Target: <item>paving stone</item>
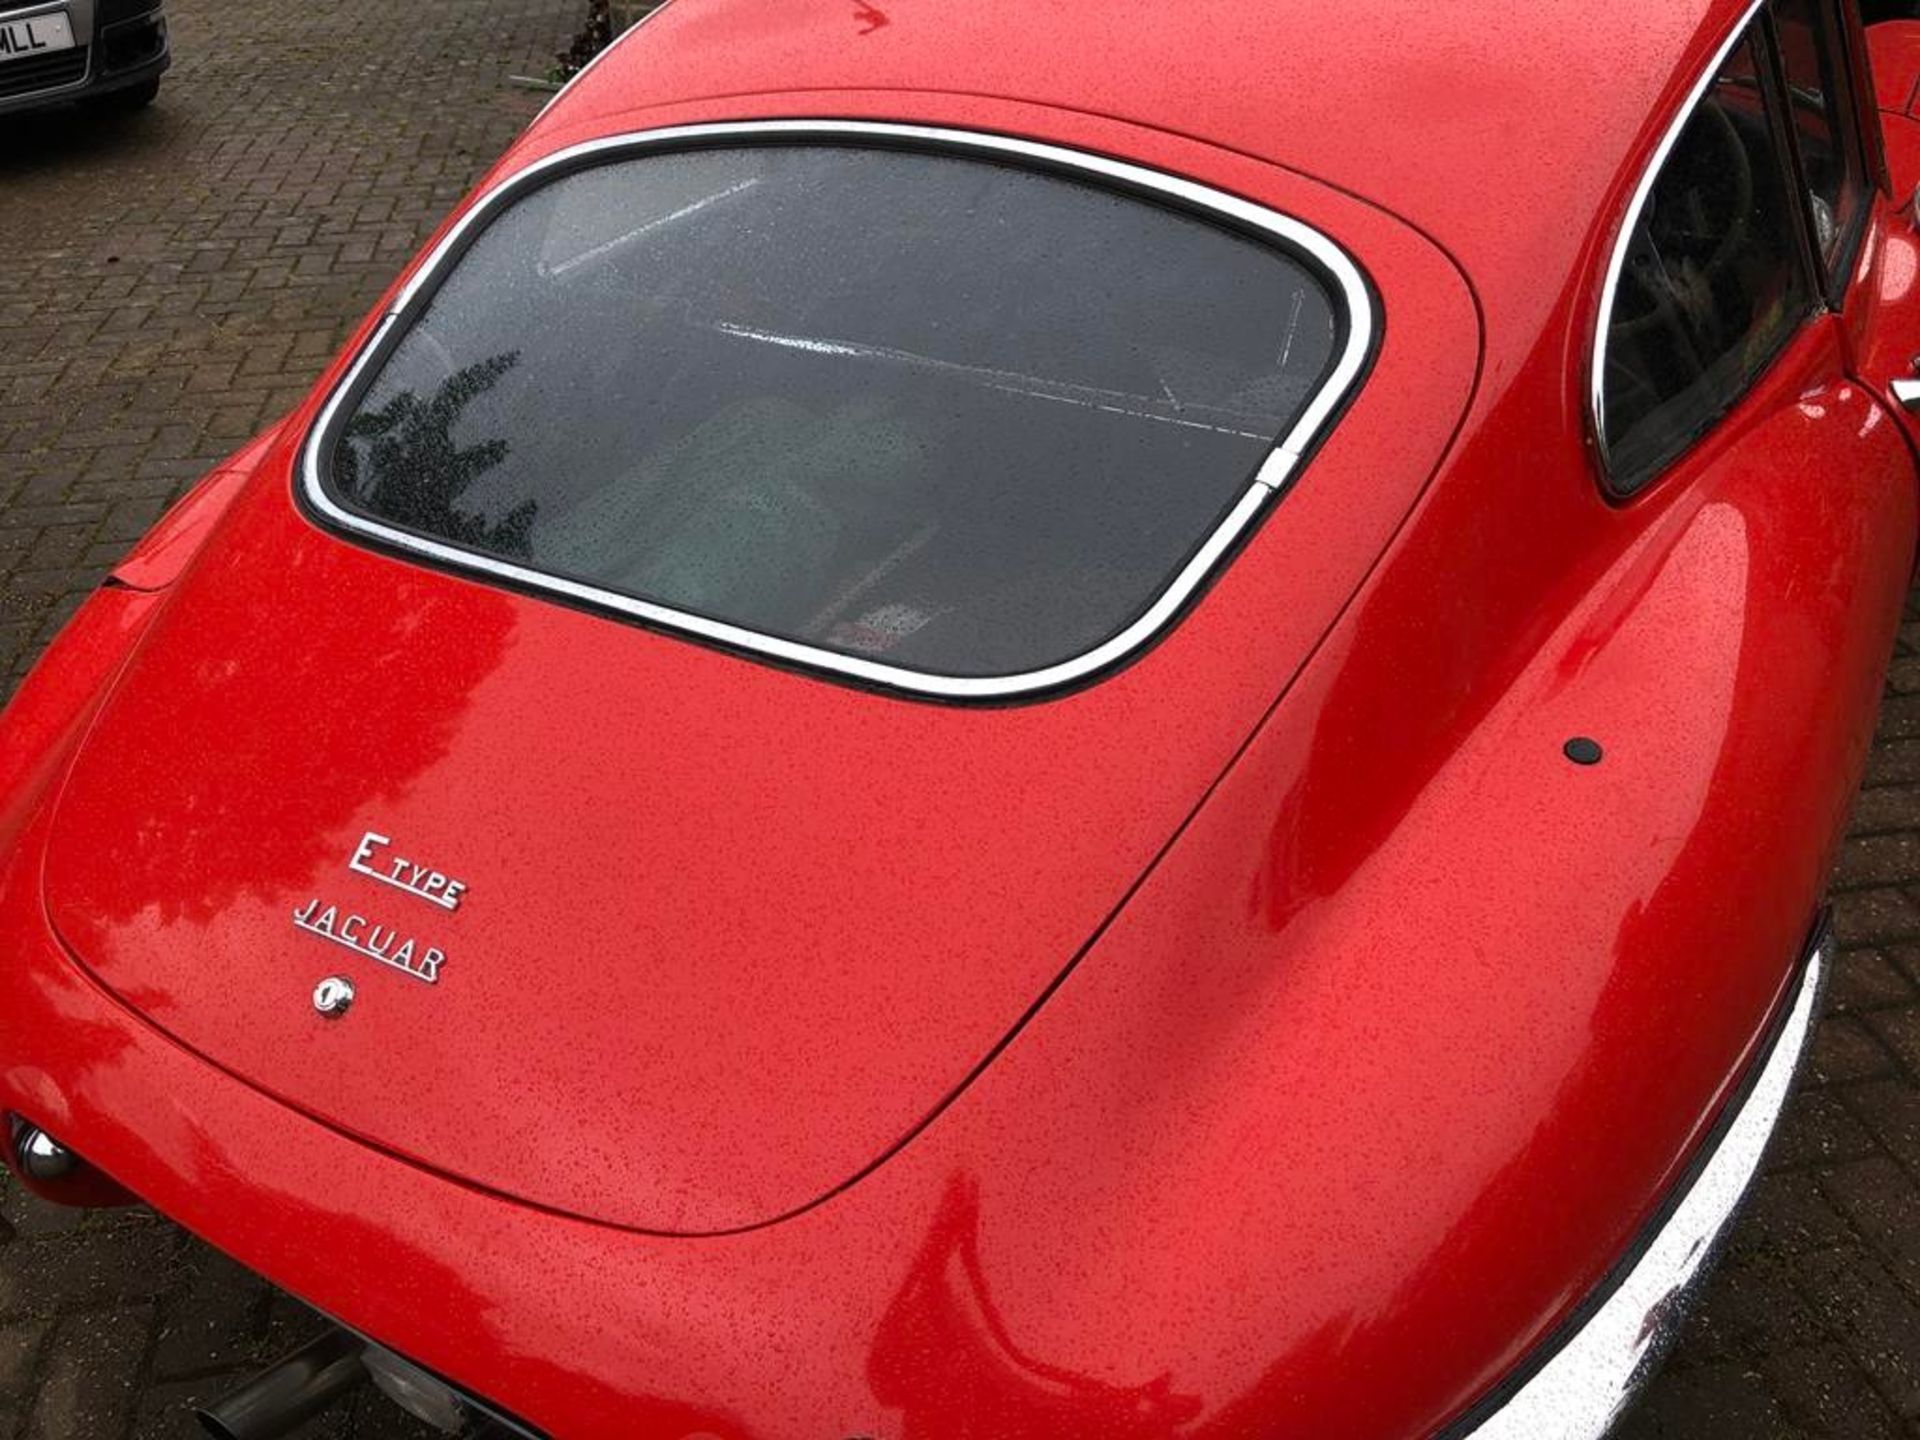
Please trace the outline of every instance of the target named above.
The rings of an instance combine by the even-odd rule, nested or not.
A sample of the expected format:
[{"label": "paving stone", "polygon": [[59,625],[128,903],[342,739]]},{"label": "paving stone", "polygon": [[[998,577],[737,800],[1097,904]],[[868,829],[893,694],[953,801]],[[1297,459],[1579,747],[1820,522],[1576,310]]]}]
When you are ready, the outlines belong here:
[{"label": "paving stone", "polygon": [[13,1236],[35,1238],[78,1230],[86,1220],[84,1212],[51,1204],[37,1198],[4,1173],[0,1171],[0,1221],[4,1221]]},{"label": "paving stone", "polygon": [[1773,1351],[1819,1343],[1827,1335],[1822,1320],[1796,1288],[1794,1268],[1789,1257],[1738,1248],[1723,1260],[1690,1318],[1681,1347],[1669,1363],[1677,1371],[1708,1364],[1750,1362]]},{"label": "paving stone", "polygon": [[1870,789],[1884,785],[1913,785],[1920,782],[1920,739],[1888,739],[1877,744],[1869,759],[1865,783]]},{"label": "paving stone", "polygon": [[1920,1007],[1911,1007],[1873,1016],[1868,1022],[1873,1030],[1888,1048],[1907,1068],[1909,1074],[1920,1074]]},{"label": "paving stone", "polygon": [[1768,1356],[1762,1366],[1788,1419],[1810,1432],[1840,1440],[1899,1440],[1908,1429],[1844,1346],[1831,1343],[1817,1346],[1781,1350]]},{"label": "paving stone", "polygon": [[1899,889],[1888,887],[1848,892],[1836,895],[1834,901],[1836,931],[1843,945],[1880,945],[1892,942],[1920,940],[1920,906]]},{"label": "paving stone", "polygon": [[71,1316],[58,1326],[42,1369],[40,1385],[28,1417],[25,1440],[120,1440],[137,1407],[138,1371],[127,1364],[128,1356],[140,1354],[152,1322],[151,1310],[143,1305]]},{"label": "paving stone", "polygon": [[1861,791],[1855,802],[1851,816],[1852,831],[1855,836],[1870,836],[1908,829],[1916,823],[1915,818],[1920,811],[1920,787],[1904,786],[1885,786]]},{"label": "paving stone", "polygon": [[12,1397],[22,1394],[31,1377],[47,1336],[52,1327],[52,1321],[22,1321],[0,1328],[0,1395]]},{"label": "paving stone", "polygon": [[8,1247],[0,1264],[0,1319],[49,1317],[134,1299],[148,1300],[164,1292],[181,1279],[180,1257],[186,1238],[170,1228],[145,1227],[76,1232],[66,1236],[18,1242]]},{"label": "paving stone", "polygon": [[1876,1258],[1860,1250],[1820,1251],[1793,1261],[1803,1296],[1900,1415],[1910,1418],[1920,1415],[1920,1306]]},{"label": "paving stone", "polygon": [[1768,1163],[1778,1170],[1810,1165],[1829,1166],[1876,1154],[1876,1141],[1831,1092],[1802,1089],[1790,1098],[1769,1153]]},{"label": "paving stone", "polygon": [[1729,1249],[1729,1263],[1749,1250],[1779,1256],[1790,1256],[1849,1245],[1855,1234],[1823,1193],[1819,1179],[1810,1171],[1781,1171],[1762,1174],[1755,1182]]},{"label": "paving stone", "polygon": [[1895,1061],[1888,1050],[1864,1023],[1848,1015],[1829,1014],[1817,1029],[1803,1079],[1805,1085],[1816,1086],[1881,1077],[1895,1071]]},{"label": "paving stone", "polygon": [[1648,1392],[1637,1409],[1616,1432],[1616,1440],[1705,1440],[1709,1437],[1764,1437],[1768,1440],[1795,1440],[1806,1433],[1793,1426],[1771,1393],[1767,1379],[1758,1368],[1733,1362],[1691,1369],[1670,1369]]},{"label": "paving stone", "polygon": [[364,1394],[356,1398],[351,1413],[351,1440],[446,1440],[442,1433],[410,1416],[376,1394]]},{"label": "paving stone", "polygon": [[1868,1248],[1877,1255],[1910,1295],[1920,1296],[1920,1226],[1914,1222],[1920,1210],[1920,1187],[1902,1166],[1889,1157],[1877,1156],[1841,1167],[1823,1178],[1820,1185]]},{"label": "paving stone", "polygon": [[[1852,838],[1845,844],[1835,879],[1836,887],[1843,889],[1876,885],[1897,884],[1920,872],[1920,835],[1910,831]],[[1920,696],[1888,704],[1920,705]]]},{"label": "paving stone", "polygon": [[1835,966],[1827,1002],[1831,1010],[1840,1013],[1913,1006],[1920,997],[1908,975],[1891,959],[1878,949],[1863,948],[1841,953]]},{"label": "paving stone", "polygon": [[1898,1160],[1908,1175],[1920,1174],[1920,1089],[1905,1079],[1871,1083],[1847,1090],[1844,1098],[1847,1108],[1867,1129],[1882,1152]]},{"label": "paving stone", "polygon": [[267,1312],[273,1296],[269,1286],[243,1267],[210,1249],[195,1246],[182,1262],[191,1275],[163,1305],[150,1367],[152,1375],[163,1380],[202,1374],[210,1369],[258,1368],[272,1357],[265,1353]]}]

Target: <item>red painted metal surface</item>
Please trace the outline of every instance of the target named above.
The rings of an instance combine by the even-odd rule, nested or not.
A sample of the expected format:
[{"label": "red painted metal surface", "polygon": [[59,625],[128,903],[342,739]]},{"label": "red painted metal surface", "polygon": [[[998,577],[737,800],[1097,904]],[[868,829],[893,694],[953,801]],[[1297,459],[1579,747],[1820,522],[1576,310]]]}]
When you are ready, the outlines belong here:
[{"label": "red painted metal surface", "polygon": [[[1295,490],[1165,642],[1099,685],[1032,705],[964,710],[882,697],[405,564],[320,532],[293,507],[288,468],[323,391],[137,558],[78,618],[0,724],[0,1107],[48,1126],[123,1184],[294,1292],[561,1437],[1421,1437],[1482,1395],[1608,1271],[1692,1153],[1762,1033],[1805,935],[1861,769],[1915,547],[1915,463],[1867,360],[1916,339],[1896,278],[1904,223],[1883,199],[1846,316],[1813,320],[1735,414],[1631,506],[1603,503],[1583,430],[1584,367],[1613,220],[1683,88],[1736,9],[1647,5],[1641,26],[1557,26],[1495,6],[1395,12],[1394,34],[1282,46],[1270,6],[1136,7],[1098,30],[994,2],[947,13],[940,49],[916,9],[678,1],[534,130],[506,168],[593,133],[695,119],[818,114],[975,126],[1121,155],[1276,205],[1340,239],[1377,280],[1387,332],[1376,373]],[[294,932],[291,912],[318,894],[442,937],[448,961],[431,989]],[[344,869],[368,829],[471,886],[452,915]],[[1491,46],[1512,84],[1444,89],[1445,56]],[[329,1024],[305,1003],[317,976],[344,967],[362,988],[353,1014]],[[1563,758],[1575,734],[1605,747],[1595,768]],[[1203,84],[1141,56],[1192,55]],[[1572,85],[1566,64],[1604,68],[1607,86]]]},{"label": "red painted metal surface", "polygon": [[[55,928],[101,977],[179,1039],[309,1112],[459,1177],[571,1213],[648,1230],[706,1233],[761,1223],[812,1203],[885,1154],[966,1080],[1102,925],[1200,800],[1351,595],[1445,448],[1469,396],[1479,339],[1470,296],[1445,259],[1396,221],[1291,178],[1232,161],[1236,189],[1333,229],[1362,251],[1395,317],[1368,389],[1312,470],[1187,623],[1124,673],[1054,703],[986,709],[928,705],[831,684],[385,557],[317,530],[294,510],[283,444],[227,519],[220,547],[181,584],[97,726],[61,808],[46,871]],[[289,923],[312,898],[448,955],[436,986],[372,968],[350,1025],[319,1026],[304,999],[318,980],[356,959]],[[345,867],[369,831],[473,887],[451,916]],[[265,1001],[244,1027],[231,1023],[236,992]]]},{"label": "red painted metal surface", "polygon": [[[1902,423],[1911,441],[1920,444],[1920,417],[1895,401],[1890,387],[1895,380],[1920,378],[1920,216],[1909,201],[1903,213],[1881,228],[1863,258],[1862,271],[1847,318],[1853,370],[1871,384]],[[1883,115],[1883,134],[1887,161],[1895,196],[1911,197],[1920,185],[1920,122],[1902,115]],[[1920,44],[1916,43],[1908,57],[1916,82],[1920,84]],[[1887,57],[1876,51],[1876,74],[1893,68]],[[1915,24],[1909,28],[1920,42],[1920,23]]]},{"label": "red painted metal surface", "polygon": [[162,591],[180,579],[268,452],[278,431],[276,426],[250,442],[193,488],[115,567],[112,579],[128,588],[147,591]]},{"label": "red painted metal surface", "polygon": [[1875,102],[1881,110],[1892,115],[1910,116],[1920,98],[1920,21],[1903,20],[1886,22],[1870,27],[1867,32],[1870,61],[1875,84]]}]

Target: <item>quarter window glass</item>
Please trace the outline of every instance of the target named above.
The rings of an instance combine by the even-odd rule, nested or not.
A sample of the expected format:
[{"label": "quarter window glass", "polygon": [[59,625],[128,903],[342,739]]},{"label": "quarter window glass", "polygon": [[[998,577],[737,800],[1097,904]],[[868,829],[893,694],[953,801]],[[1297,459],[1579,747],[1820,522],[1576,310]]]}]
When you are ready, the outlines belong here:
[{"label": "quarter window glass", "polygon": [[468,250],[336,425],[325,476],[338,503],[371,519],[531,571],[828,650],[946,676],[1017,676],[1080,657],[1143,615],[1230,513],[1331,374],[1345,325],[1327,281],[1291,254],[1181,211],[1053,174],[955,156],[826,144],[654,154],[615,162],[552,182],[507,208]]},{"label": "quarter window glass", "polygon": [[1622,494],[1637,490],[1731,407],[1769,363],[1812,305],[1794,231],[1802,223],[1770,126],[1754,43],[1748,38],[1736,48],[1675,141],[1629,237],[1607,325],[1602,362],[1603,423],[1611,484]]},{"label": "quarter window glass", "polygon": [[1795,134],[1822,259],[1831,267],[1842,259],[1843,249],[1865,200],[1835,77],[1839,74],[1837,18],[1827,0],[1774,0],[1773,10]]}]

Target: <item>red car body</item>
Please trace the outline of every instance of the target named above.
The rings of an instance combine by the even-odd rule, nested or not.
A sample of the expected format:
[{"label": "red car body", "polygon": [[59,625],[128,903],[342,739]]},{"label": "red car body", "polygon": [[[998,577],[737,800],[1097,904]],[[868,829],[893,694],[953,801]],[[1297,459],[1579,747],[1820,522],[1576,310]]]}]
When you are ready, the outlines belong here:
[{"label": "red car body", "polygon": [[[1369,372],[1296,485],[1153,647],[1098,681],[1011,705],[933,704],[774,664],[365,546],[315,521],[296,497],[303,444],[406,277],[300,409],[197,488],[85,606],[13,700],[0,738],[0,1108],[86,1157],[64,1199],[140,1197],[322,1311],[553,1437],[1422,1437],[1477,1413],[1576,1319],[1670,1202],[1782,1022],[1862,767],[1916,549],[1915,456],[1891,384],[1920,342],[1920,247],[1883,170],[1840,303],[1807,319],[1730,414],[1630,501],[1605,495],[1585,410],[1590,352],[1623,213],[1691,92],[1751,10],[1727,0],[1583,7],[1117,3],[1098,7],[676,0],[546,111],[476,193],[584,141],[686,125],[827,117],[1013,136],[1191,179],[1313,225],[1365,267],[1383,324]],[[335,1025],[306,1003],[330,957],[286,923],[313,896],[383,900],[353,855],[460,905],[399,910],[449,967],[434,987],[367,974],[356,1012]],[[1920,138],[1881,74],[1890,174],[1920,177]]]}]

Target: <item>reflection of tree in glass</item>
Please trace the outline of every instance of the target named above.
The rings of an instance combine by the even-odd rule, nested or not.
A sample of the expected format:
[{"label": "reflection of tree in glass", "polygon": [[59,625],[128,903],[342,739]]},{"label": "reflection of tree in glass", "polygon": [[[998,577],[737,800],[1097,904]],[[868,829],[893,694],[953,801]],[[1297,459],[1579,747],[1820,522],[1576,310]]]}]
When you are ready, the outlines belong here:
[{"label": "reflection of tree in glass", "polygon": [[495,554],[525,556],[530,552],[529,534],[539,503],[530,499],[493,525],[477,514],[456,509],[456,503],[479,477],[501,464],[511,452],[507,440],[492,439],[461,449],[451,433],[462,413],[518,363],[517,350],[481,361],[452,374],[425,403],[411,390],[402,391],[381,408],[359,412],[346,429],[348,444],[339,451],[340,477],[349,493],[376,506],[381,517],[422,533]]}]

